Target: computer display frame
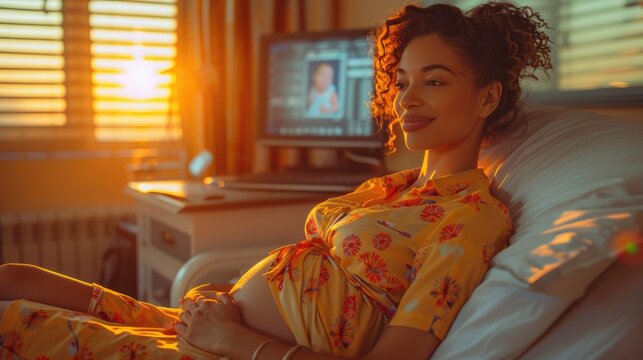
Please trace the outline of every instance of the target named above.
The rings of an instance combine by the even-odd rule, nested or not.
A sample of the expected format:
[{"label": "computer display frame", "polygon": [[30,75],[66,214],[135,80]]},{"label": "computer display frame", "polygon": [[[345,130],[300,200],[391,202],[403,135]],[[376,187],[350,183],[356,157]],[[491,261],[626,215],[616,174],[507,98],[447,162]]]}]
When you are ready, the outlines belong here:
[{"label": "computer display frame", "polygon": [[[269,133],[269,96],[270,50],[272,46],[297,42],[312,42],[336,39],[356,40],[361,38],[368,42],[369,29],[361,29],[359,30],[351,30],[324,32],[311,32],[287,34],[277,34],[263,35],[260,41],[259,66],[259,78],[258,111],[256,129],[256,139],[259,145],[289,147],[343,148],[373,148],[378,149],[383,148],[384,140],[384,131],[379,129],[369,110],[368,112],[371,125],[370,130],[371,135],[352,136],[348,135],[325,135],[305,134],[297,135],[291,134],[285,135]],[[308,69],[305,73],[306,78],[301,81],[307,81],[312,74],[310,70],[316,61],[336,61],[338,71],[345,71],[345,60],[337,57],[326,59],[322,56],[305,59]],[[345,82],[348,74],[338,77],[338,89],[344,90],[346,86]],[[343,117],[344,107],[340,104],[338,111]],[[302,109],[302,118],[311,116],[305,115]],[[372,82],[369,93],[373,91]],[[371,66],[371,79],[372,77],[372,64]]]}]

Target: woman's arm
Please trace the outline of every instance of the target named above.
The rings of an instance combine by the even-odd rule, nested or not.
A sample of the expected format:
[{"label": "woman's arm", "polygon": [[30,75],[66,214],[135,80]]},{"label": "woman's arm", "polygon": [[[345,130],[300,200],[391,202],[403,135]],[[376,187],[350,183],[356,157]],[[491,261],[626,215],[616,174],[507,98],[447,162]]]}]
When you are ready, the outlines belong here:
[{"label": "woman's arm", "polygon": [[[411,360],[415,359],[422,360],[429,359],[439,344],[439,339],[430,333],[408,327],[396,326],[388,326],[370,353],[358,359],[371,360],[406,359]],[[232,359],[250,359],[259,345],[272,338],[253,331],[239,324],[230,328],[230,336],[229,341],[225,342],[222,349],[223,354]],[[263,346],[258,357],[261,360],[281,360],[284,356],[293,346],[274,341]],[[294,359],[307,360],[346,359],[343,357],[321,354],[301,350],[295,355]]]},{"label": "woman's arm", "polygon": [[0,265],[0,300],[9,300],[24,299],[80,312],[87,312],[92,292],[92,285],[88,283],[34,265],[15,263],[8,263]]},{"label": "woman's arm", "polygon": [[[181,323],[175,324],[175,329],[180,338],[197,347],[209,352],[226,356],[232,359],[250,359],[259,345],[268,340],[273,340],[262,347],[258,359],[281,359],[294,345],[279,342],[263,334],[254,331],[242,325],[237,307],[232,298],[224,293],[217,293],[215,297],[210,299],[203,297],[198,298],[196,302],[188,302],[181,316]],[[361,359],[373,360],[399,358],[412,360],[429,358],[439,344],[438,338],[427,332],[404,326],[388,326],[372,350]],[[295,359],[344,359],[330,355],[318,354],[302,350],[296,353]]]}]

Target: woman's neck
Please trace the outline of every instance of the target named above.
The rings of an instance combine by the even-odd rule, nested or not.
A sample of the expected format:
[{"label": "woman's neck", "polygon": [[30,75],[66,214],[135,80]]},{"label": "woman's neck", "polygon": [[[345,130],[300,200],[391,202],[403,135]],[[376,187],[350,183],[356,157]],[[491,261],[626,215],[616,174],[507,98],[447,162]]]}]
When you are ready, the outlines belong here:
[{"label": "woman's neck", "polygon": [[413,187],[418,187],[422,186],[430,179],[453,174],[468,170],[477,168],[478,159],[480,147],[480,142],[463,142],[458,146],[454,147],[444,151],[437,149],[425,150],[424,157],[420,173]]}]

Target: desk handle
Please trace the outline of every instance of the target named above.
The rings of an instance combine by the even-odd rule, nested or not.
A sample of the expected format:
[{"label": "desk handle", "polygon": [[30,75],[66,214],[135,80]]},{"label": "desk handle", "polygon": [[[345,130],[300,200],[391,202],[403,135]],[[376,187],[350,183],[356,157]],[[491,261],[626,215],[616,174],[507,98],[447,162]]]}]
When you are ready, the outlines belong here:
[{"label": "desk handle", "polygon": [[162,230],[161,233],[161,241],[167,245],[173,247],[176,245],[176,240],[174,236],[170,233],[168,231]]}]

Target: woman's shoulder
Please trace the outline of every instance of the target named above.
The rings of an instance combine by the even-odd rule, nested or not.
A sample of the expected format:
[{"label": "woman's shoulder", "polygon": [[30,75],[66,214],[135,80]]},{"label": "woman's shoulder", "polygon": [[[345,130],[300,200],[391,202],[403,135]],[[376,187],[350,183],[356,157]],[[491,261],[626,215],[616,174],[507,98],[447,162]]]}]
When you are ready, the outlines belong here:
[{"label": "woman's shoulder", "polygon": [[[474,168],[455,174],[444,177],[433,179],[433,184],[438,194],[445,197],[451,203],[457,204],[456,208],[461,208],[460,216],[466,217],[473,221],[479,220],[488,221],[492,221],[510,226],[512,222],[509,213],[508,207],[491,193],[490,182],[488,177],[482,168]],[[468,213],[466,215],[461,212]]]}]

